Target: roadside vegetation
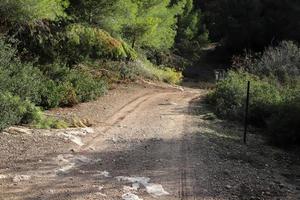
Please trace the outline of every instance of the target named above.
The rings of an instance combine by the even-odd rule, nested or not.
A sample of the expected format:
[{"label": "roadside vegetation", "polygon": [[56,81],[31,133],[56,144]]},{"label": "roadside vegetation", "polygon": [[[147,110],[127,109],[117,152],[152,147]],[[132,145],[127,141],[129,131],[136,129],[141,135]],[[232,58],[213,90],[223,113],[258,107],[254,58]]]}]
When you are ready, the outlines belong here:
[{"label": "roadside vegetation", "polygon": [[216,46],[215,52],[223,58],[212,58],[222,61],[221,65],[227,65],[232,61],[226,78],[218,83],[215,90],[209,95],[209,101],[214,107],[217,114],[224,118],[242,122],[245,98],[245,85],[248,80],[252,82],[250,120],[252,125],[262,128],[273,142],[280,144],[299,144],[299,93],[300,40],[299,13],[300,3],[296,1],[264,0],[248,1],[226,0],[154,0],[39,0],[2,0],[0,6],[0,107],[3,111],[0,116],[0,131],[11,125],[27,123],[39,128],[66,127],[66,123],[44,116],[43,110],[58,107],[73,106],[79,103],[94,100],[106,93],[112,84],[147,79],[166,82],[172,84],[179,84],[183,78],[182,73],[185,67],[201,63],[203,48],[209,46]]},{"label": "roadside vegetation", "polygon": [[[11,125],[26,124],[39,128],[62,128],[68,125],[62,121],[50,118],[43,114],[43,110],[58,107],[73,106],[79,103],[94,100],[107,92],[111,84],[132,81],[139,79],[148,79],[175,84],[181,83],[182,75],[181,71],[185,64],[181,55],[173,55],[175,44],[177,40],[183,41],[187,34],[195,43],[202,35],[208,37],[207,32],[199,28],[201,15],[195,11],[193,1],[172,1],[168,0],[158,1],[143,0],[139,1],[129,0],[115,0],[111,1],[97,0],[23,0],[0,1],[0,107],[2,111],[0,117],[0,131]],[[170,55],[172,62],[164,55]],[[193,19],[190,25],[188,19]],[[178,66],[176,60],[181,60]]]},{"label": "roadside vegetation", "polygon": [[295,43],[284,41],[277,46],[268,48],[260,55],[252,56],[247,54],[243,57],[237,58],[233,66],[235,68],[230,70],[226,78],[217,83],[216,90],[209,95],[208,100],[215,108],[216,113],[223,118],[235,120],[242,122],[244,118],[244,113],[246,94],[246,85],[247,81],[251,81],[250,105],[249,118],[251,124],[257,127],[264,128],[271,141],[281,145],[296,144],[300,144],[300,128],[299,124],[300,118],[300,48]]}]

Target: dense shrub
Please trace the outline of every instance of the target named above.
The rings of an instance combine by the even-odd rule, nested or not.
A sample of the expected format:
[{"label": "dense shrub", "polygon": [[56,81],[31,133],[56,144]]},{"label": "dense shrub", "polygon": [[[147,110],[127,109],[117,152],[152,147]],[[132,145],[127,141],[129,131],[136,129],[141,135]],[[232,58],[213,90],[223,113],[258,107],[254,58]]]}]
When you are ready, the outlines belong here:
[{"label": "dense shrub", "polygon": [[246,90],[247,80],[251,81],[250,106],[249,116],[251,125],[266,128],[269,138],[274,142],[281,145],[290,144],[299,144],[300,140],[300,129],[299,125],[300,117],[300,88],[299,84],[293,87],[283,87],[278,85],[272,81],[265,79],[263,80],[256,76],[245,72],[237,71],[229,71],[227,78],[221,81],[217,85],[216,90],[211,93],[208,97],[208,101],[215,106],[215,110],[218,115],[224,118],[243,122],[246,94]]},{"label": "dense shrub", "polygon": [[229,71],[227,78],[223,80],[218,83],[215,91],[210,95],[209,100],[211,103],[215,105],[216,113],[222,117],[229,119],[238,120],[242,122],[244,114],[244,108],[246,96],[246,90],[247,80],[251,81],[250,116],[250,121],[255,125],[263,126],[266,125],[266,119],[271,116],[272,112],[272,108],[279,103],[280,103],[282,98],[278,89],[267,81],[264,81],[253,75],[251,75],[245,72],[239,72]]},{"label": "dense shrub", "polygon": [[13,95],[18,96],[24,100],[26,99],[38,104],[40,101],[40,92],[42,85],[41,80],[43,75],[38,68],[33,67],[33,63],[23,63],[17,58],[16,54],[16,50],[11,46],[5,43],[3,39],[0,38],[0,92],[9,92]]},{"label": "dense shrub", "polygon": [[163,81],[167,83],[173,84],[177,84],[181,82],[182,78],[182,73],[180,72],[178,72],[174,69],[169,67],[161,66],[156,66],[149,61],[145,59],[142,59],[132,63],[132,67],[134,67],[137,75],[145,78],[154,80]]},{"label": "dense shrub", "polygon": [[54,80],[48,80],[46,81],[45,82],[44,87],[42,91],[42,101],[40,105],[41,106],[47,109],[52,108],[54,108],[60,106],[72,106],[78,103],[79,103],[77,99],[75,90],[71,83],[65,82],[58,83],[53,81]]},{"label": "dense shrub", "polygon": [[1,112],[0,117],[0,130],[2,130],[8,126],[23,123],[31,123],[34,121],[39,121],[39,117],[41,113],[40,109],[36,107],[31,103],[29,101],[25,101],[21,100],[18,96],[14,96],[7,92],[0,94],[0,108]]},{"label": "dense shrub", "polygon": [[63,21],[56,22],[43,20],[32,24],[23,24],[19,26],[13,27],[10,29],[10,33],[15,35],[15,39],[17,40],[17,46],[19,51],[21,55],[22,60],[32,61],[37,61],[41,64],[45,64],[54,62],[54,61],[62,56],[63,49],[65,45],[65,37],[64,28],[67,22]]},{"label": "dense shrub", "polygon": [[20,98],[10,95],[12,94],[7,93],[4,93],[0,94],[0,107],[1,111],[0,120],[0,130],[2,130],[7,127],[14,124],[20,123],[22,119],[22,117],[25,111],[24,107],[21,105],[21,101]]},{"label": "dense shrub", "polygon": [[101,29],[83,25],[77,24],[73,24],[68,27],[67,30],[68,45],[67,52],[72,59],[97,58],[105,58],[117,60],[120,59],[134,59],[136,55],[135,54],[134,50],[129,47],[125,42],[116,39],[111,36],[105,31]]},{"label": "dense shrub", "polygon": [[251,72],[257,74],[261,76],[272,77],[276,78],[280,83],[288,83],[297,81],[300,75],[300,49],[297,45],[290,41],[283,41],[279,46],[275,47],[269,47],[263,54],[261,58],[256,61],[253,65]]},{"label": "dense shrub", "polygon": [[268,132],[272,141],[279,145],[294,144],[300,144],[300,94],[300,90],[298,90],[298,96],[294,97],[291,99],[282,103],[274,109],[274,112],[268,124]]},{"label": "dense shrub", "polygon": [[8,22],[18,22],[16,23],[33,22],[43,19],[55,20],[59,17],[65,17],[64,9],[68,6],[68,1],[62,0],[7,0],[2,0],[0,3],[0,15],[1,21]]},{"label": "dense shrub", "polygon": [[84,102],[92,100],[94,100],[99,96],[105,93],[106,89],[106,85],[104,81],[97,77],[93,77],[93,75],[86,71],[78,69],[72,69],[67,77],[67,81],[72,84],[73,88],[74,87],[77,99],[80,102]]},{"label": "dense shrub", "polygon": [[44,65],[40,67],[46,77],[46,80],[44,80],[44,86],[42,92],[42,102],[41,106],[47,108],[51,108],[59,106],[72,106],[81,102],[85,102],[90,100],[94,100],[97,97],[105,93],[106,89],[106,84],[104,80],[100,76],[94,75],[88,69],[84,69],[77,66],[72,69],[68,67],[64,64],[60,62],[56,62],[50,65]]}]

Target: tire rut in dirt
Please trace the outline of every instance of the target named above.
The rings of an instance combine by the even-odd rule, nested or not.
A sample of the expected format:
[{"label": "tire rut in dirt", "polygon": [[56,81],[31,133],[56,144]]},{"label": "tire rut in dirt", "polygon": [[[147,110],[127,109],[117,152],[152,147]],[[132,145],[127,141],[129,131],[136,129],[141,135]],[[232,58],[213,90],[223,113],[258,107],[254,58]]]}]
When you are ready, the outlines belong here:
[{"label": "tire rut in dirt", "polygon": [[[100,133],[95,136],[88,141],[85,145],[81,147],[81,150],[85,150],[92,146],[92,145],[97,143],[97,139],[100,137],[101,138],[103,133],[105,133],[110,130],[113,126],[119,123],[125,119],[127,115],[134,112],[137,108],[152,97],[152,95],[150,94],[146,94],[131,101],[127,104],[121,108],[121,109],[108,119],[105,123],[110,125],[109,127],[105,127],[104,129],[100,131]],[[126,109],[130,108],[129,109],[129,110]]]},{"label": "tire rut in dirt", "polygon": [[188,137],[186,136],[185,136],[182,141],[181,146],[181,152],[180,150],[181,156],[181,165],[180,169],[181,173],[180,186],[179,194],[180,200],[195,200],[196,198],[196,196],[194,194],[194,189],[193,185],[192,185],[194,181],[192,180],[193,178],[191,169],[189,167],[189,145],[191,145]]}]

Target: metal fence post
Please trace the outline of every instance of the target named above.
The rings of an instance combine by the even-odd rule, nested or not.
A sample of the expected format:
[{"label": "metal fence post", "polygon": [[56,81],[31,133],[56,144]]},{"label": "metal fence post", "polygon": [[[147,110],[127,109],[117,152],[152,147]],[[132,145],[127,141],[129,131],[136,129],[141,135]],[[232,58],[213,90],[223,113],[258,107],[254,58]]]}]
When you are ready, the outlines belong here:
[{"label": "metal fence post", "polygon": [[247,137],[248,121],[248,115],[249,109],[250,93],[250,81],[248,81],[247,88],[247,96],[246,101],[245,114],[244,129],[244,144],[247,144]]}]

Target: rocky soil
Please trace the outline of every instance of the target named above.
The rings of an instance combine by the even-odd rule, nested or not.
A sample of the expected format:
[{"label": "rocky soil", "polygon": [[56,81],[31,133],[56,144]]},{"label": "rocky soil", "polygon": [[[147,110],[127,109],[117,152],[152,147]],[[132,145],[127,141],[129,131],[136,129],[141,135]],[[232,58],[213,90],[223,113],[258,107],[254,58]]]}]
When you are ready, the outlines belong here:
[{"label": "rocky soil", "polygon": [[268,145],[261,136],[254,134],[249,135],[248,145],[243,145],[241,137],[243,129],[238,125],[217,119],[203,101],[206,91],[197,89],[183,88],[160,87],[143,83],[118,87],[96,101],[79,105],[75,107],[52,110],[48,114],[71,119],[75,117],[89,121],[92,127],[61,130],[34,130],[22,127],[14,127],[0,134],[0,200],[50,200],[122,199],[126,200],[177,199],[185,200],[194,199],[214,200],[227,199],[300,199],[300,158],[297,150],[284,150]]}]

